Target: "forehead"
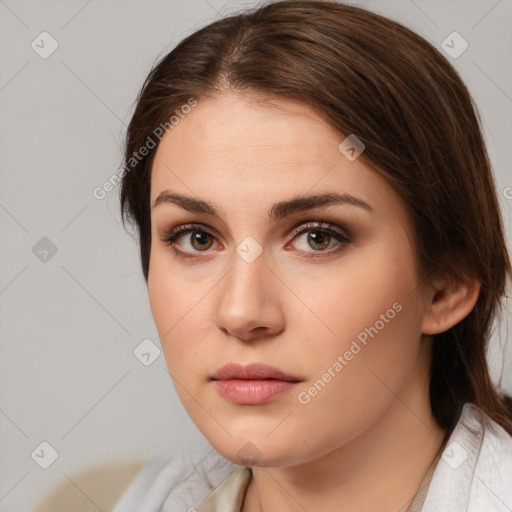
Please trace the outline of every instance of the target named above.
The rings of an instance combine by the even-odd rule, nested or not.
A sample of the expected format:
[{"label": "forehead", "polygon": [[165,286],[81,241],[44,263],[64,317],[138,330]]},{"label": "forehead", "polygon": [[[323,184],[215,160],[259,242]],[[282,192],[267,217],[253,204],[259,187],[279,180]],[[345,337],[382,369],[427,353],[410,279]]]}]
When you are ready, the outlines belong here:
[{"label": "forehead", "polygon": [[232,94],[227,94],[203,100],[170,131],[161,140],[153,164],[151,184],[151,205],[163,190],[169,189],[189,195],[196,195],[222,205],[227,201],[239,211],[248,208],[262,210],[277,200],[302,194],[332,190],[357,196],[369,203],[398,200],[385,181],[359,159],[350,162],[337,148],[346,136],[337,132],[309,107],[303,104],[276,99],[263,103],[262,99]]},{"label": "forehead", "polygon": [[[187,115],[168,133],[164,135],[157,154],[166,150],[188,152],[189,158],[204,159],[220,164],[224,162],[228,165],[233,162],[244,163],[244,159],[251,158],[244,167],[273,158],[276,162],[285,161],[291,164],[301,161],[305,158],[316,160],[320,158],[320,148],[314,142],[321,139],[329,132],[336,141],[340,137],[313,111],[305,105],[289,101],[231,94],[224,94],[217,97],[200,100],[195,108]],[[302,145],[305,140],[312,141],[306,146]]]}]

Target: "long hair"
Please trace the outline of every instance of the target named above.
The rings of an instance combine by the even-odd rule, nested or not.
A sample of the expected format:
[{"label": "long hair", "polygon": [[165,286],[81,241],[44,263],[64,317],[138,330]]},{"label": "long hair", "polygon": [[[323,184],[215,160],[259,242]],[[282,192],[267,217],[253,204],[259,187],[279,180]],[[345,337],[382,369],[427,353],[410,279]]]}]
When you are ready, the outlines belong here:
[{"label": "long hair", "polygon": [[220,19],[191,34],[155,64],[142,87],[126,135],[125,157],[126,168],[120,190],[121,216],[135,224],[139,235],[142,270],[147,283],[151,241],[150,210],[150,186],[152,162],[158,145],[143,157],[133,158],[158,126],[169,126],[169,117],[192,99],[196,101],[230,91],[294,100],[309,106],[342,135],[355,134],[367,148],[359,158],[383,177],[404,200],[415,226],[415,250],[423,276],[450,275],[462,281],[476,277],[483,284],[476,306],[466,318],[449,330],[433,337],[430,374],[430,400],[435,421],[449,432],[453,429],[466,402],[474,403],[512,435],[512,422],[506,399],[499,394],[490,377],[486,355],[492,325],[502,305],[511,268],[491,167],[481,131],[478,110],[457,71],[434,46],[401,24],[361,8],[328,1],[287,0],[270,3]]}]

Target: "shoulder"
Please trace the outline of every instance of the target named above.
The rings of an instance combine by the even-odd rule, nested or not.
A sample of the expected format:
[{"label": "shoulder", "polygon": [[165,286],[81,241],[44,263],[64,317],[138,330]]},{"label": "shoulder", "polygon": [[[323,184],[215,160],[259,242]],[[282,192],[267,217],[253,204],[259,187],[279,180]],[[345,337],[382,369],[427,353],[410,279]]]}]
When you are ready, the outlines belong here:
[{"label": "shoulder", "polygon": [[112,512],[166,512],[189,512],[211,493],[232,471],[236,466],[215,452],[200,459],[196,457],[187,457],[172,450],[167,450],[150,460],[139,472],[119,500]]},{"label": "shoulder", "polygon": [[486,415],[484,411],[472,404],[465,404],[460,419],[448,441],[437,466],[424,505],[423,512],[479,512],[483,510],[497,512],[509,512],[512,508],[512,437],[499,425]]}]

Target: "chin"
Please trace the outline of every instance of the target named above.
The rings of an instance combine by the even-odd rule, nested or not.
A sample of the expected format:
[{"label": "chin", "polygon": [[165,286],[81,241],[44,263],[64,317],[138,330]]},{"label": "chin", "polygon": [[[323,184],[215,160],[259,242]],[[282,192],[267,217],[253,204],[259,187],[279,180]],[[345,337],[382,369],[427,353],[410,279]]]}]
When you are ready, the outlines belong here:
[{"label": "chin", "polygon": [[250,467],[276,467],[293,465],[300,462],[297,458],[304,457],[305,454],[293,453],[294,446],[289,447],[284,445],[276,446],[268,440],[255,438],[252,441],[247,438],[243,439],[238,438],[230,441],[228,445],[221,446],[211,442],[216,451],[236,465]]}]

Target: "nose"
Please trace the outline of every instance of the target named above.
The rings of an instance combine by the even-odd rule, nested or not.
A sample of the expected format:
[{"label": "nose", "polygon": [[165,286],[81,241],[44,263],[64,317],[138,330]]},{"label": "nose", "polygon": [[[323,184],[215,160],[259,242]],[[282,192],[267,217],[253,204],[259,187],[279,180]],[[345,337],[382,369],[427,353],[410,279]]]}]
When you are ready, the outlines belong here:
[{"label": "nose", "polygon": [[257,339],[272,337],[282,332],[285,326],[283,310],[280,300],[279,288],[280,282],[269,268],[263,252],[256,260],[249,263],[236,253],[231,260],[231,268],[217,289],[217,296],[218,300],[215,315],[215,322],[218,328],[226,335],[245,341],[253,341]]}]

